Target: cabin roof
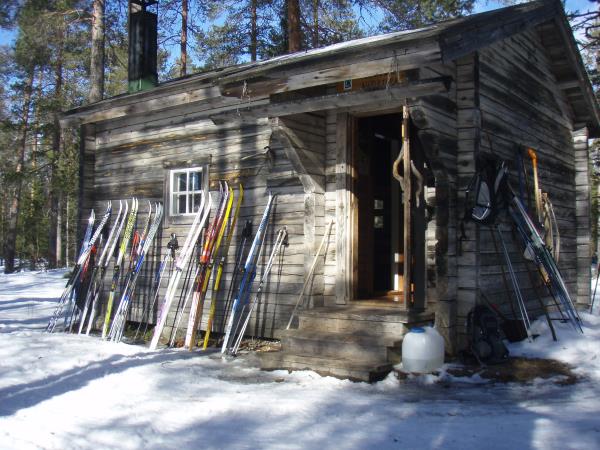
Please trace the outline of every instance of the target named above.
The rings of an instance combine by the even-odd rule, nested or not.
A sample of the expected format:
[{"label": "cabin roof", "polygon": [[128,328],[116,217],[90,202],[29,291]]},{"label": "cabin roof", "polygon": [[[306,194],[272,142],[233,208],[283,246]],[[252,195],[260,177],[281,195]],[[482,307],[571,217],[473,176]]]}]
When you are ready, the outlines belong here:
[{"label": "cabin roof", "polygon": [[190,103],[210,101],[215,107],[240,104],[248,93],[256,98],[295,89],[341,81],[352,76],[344,75],[342,70],[333,71],[321,70],[310,82],[300,81],[297,75],[291,83],[294,71],[305,72],[311,66],[318,70],[334,60],[334,66],[353,64],[353,58],[368,58],[369,53],[376,50],[415,46],[414,54],[397,56],[394,49],[394,58],[401,60],[406,67],[425,65],[429,62],[449,62],[488,46],[497,41],[531,28],[536,29],[548,54],[552,70],[559,86],[570,103],[575,129],[588,126],[591,136],[600,136],[600,111],[575,41],[560,1],[556,0],[542,0],[448,20],[421,28],[358,39],[311,50],[284,55],[266,60],[225,67],[198,73],[161,83],[156,88],[132,94],[123,94],[65,112],[60,119],[63,126],[98,122],[133,114],[144,114]]}]

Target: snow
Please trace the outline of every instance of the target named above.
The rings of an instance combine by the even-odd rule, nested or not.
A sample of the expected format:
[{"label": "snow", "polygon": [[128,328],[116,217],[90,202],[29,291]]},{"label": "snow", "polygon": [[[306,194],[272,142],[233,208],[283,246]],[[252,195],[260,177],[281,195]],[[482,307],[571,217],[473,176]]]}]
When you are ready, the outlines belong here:
[{"label": "snow", "polygon": [[579,335],[559,323],[559,343],[552,342],[542,323],[535,323],[542,335],[532,343],[511,344],[511,353],[539,357],[552,357],[573,365],[583,380],[572,386],[563,386],[540,379],[525,385],[490,383],[477,377],[454,378],[444,370],[439,375],[425,375],[400,381],[392,374],[377,384],[355,383],[317,375],[312,372],[260,372],[253,354],[234,359],[222,359],[218,354],[165,349],[154,353],[140,346],[104,342],[97,338],[64,334],[48,334],[43,331],[66,281],[63,270],[0,275],[0,449],[161,449],[166,448],[303,449],[340,448],[413,449],[417,448],[448,449],[600,449],[600,357],[600,318],[585,314],[585,335]]}]

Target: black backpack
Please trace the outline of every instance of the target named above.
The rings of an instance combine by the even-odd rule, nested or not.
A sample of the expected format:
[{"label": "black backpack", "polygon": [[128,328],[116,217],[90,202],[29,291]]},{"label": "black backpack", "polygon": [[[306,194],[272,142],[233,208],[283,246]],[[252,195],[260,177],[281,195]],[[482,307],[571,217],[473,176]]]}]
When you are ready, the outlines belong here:
[{"label": "black backpack", "polygon": [[483,224],[489,224],[493,223],[498,213],[502,200],[502,192],[505,186],[508,172],[505,163],[494,156],[488,155],[481,155],[477,161],[477,165],[478,169],[468,186],[466,193],[466,204],[465,219],[474,221]]},{"label": "black backpack", "polygon": [[480,363],[495,364],[502,363],[508,359],[509,352],[504,343],[501,336],[498,317],[495,312],[485,305],[477,305],[468,313],[467,320],[467,330],[470,341],[470,349],[474,356]]}]

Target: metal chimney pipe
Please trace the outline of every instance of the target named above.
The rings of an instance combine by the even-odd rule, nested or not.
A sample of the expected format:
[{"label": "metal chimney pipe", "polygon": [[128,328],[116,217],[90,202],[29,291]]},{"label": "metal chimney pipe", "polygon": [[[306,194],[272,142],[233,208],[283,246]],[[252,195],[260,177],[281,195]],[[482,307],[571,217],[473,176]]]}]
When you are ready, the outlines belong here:
[{"label": "metal chimney pipe", "polygon": [[128,67],[128,92],[133,93],[153,88],[158,84],[157,67],[157,14],[147,11],[147,7],[158,3],[158,0],[129,0],[129,44]]}]

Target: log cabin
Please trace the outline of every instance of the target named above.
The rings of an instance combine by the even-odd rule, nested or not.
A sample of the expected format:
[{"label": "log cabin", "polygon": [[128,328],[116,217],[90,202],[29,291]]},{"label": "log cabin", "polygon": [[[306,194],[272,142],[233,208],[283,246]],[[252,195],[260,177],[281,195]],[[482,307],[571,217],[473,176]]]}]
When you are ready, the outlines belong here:
[{"label": "log cabin", "polygon": [[[282,340],[282,350],[262,357],[263,368],[312,369],[324,374],[360,380],[374,380],[388,372],[399,359],[401,338],[411,326],[434,323],[445,339],[447,355],[457,354],[466,343],[465,318],[483,293],[509,315],[513,308],[504,262],[488,227],[464,221],[465,191],[476,170],[477,155],[491,153],[514,163],[520,148],[532,148],[537,152],[540,184],[554,204],[561,237],[560,268],[576,305],[586,307],[590,297],[590,171],[587,139],[599,136],[600,111],[560,1],[538,1],[445,21],[427,27],[360,39],[256,62],[216,69],[157,84],[151,67],[149,79],[130,79],[130,85],[147,88],[67,111],[61,117],[62,126],[80,128],[80,223],[92,208],[101,209],[106,201],[132,198],[164,202],[166,212],[162,230],[130,316],[132,321],[155,320],[155,314],[140,319],[141,305],[149,301],[152,270],[165,253],[170,233],[185,236],[192,220],[190,203],[196,189],[217,189],[219,179],[244,187],[245,195],[225,271],[225,293],[232,278],[234,253],[243,222],[251,220],[256,228],[270,192],[277,195],[258,275],[268,256],[276,230],[287,226],[289,241],[268,279],[246,334]],[[539,275],[532,272],[508,220],[500,224],[532,316],[541,315]],[[409,139],[410,159],[403,186],[393,177],[393,165],[403,147],[403,109],[409,116],[404,132]],[[223,294],[212,298],[209,291],[207,302],[217,301],[217,318],[213,332],[222,331],[225,310]],[[284,329],[308,276],[308,285],[290,330]],[[200,181],[182,189],[174,181],[183,175]],[[312,274],[311,268],[322,239],[325,244]],[[531,162],[525,158],[526,171],[532,172]]]}]

